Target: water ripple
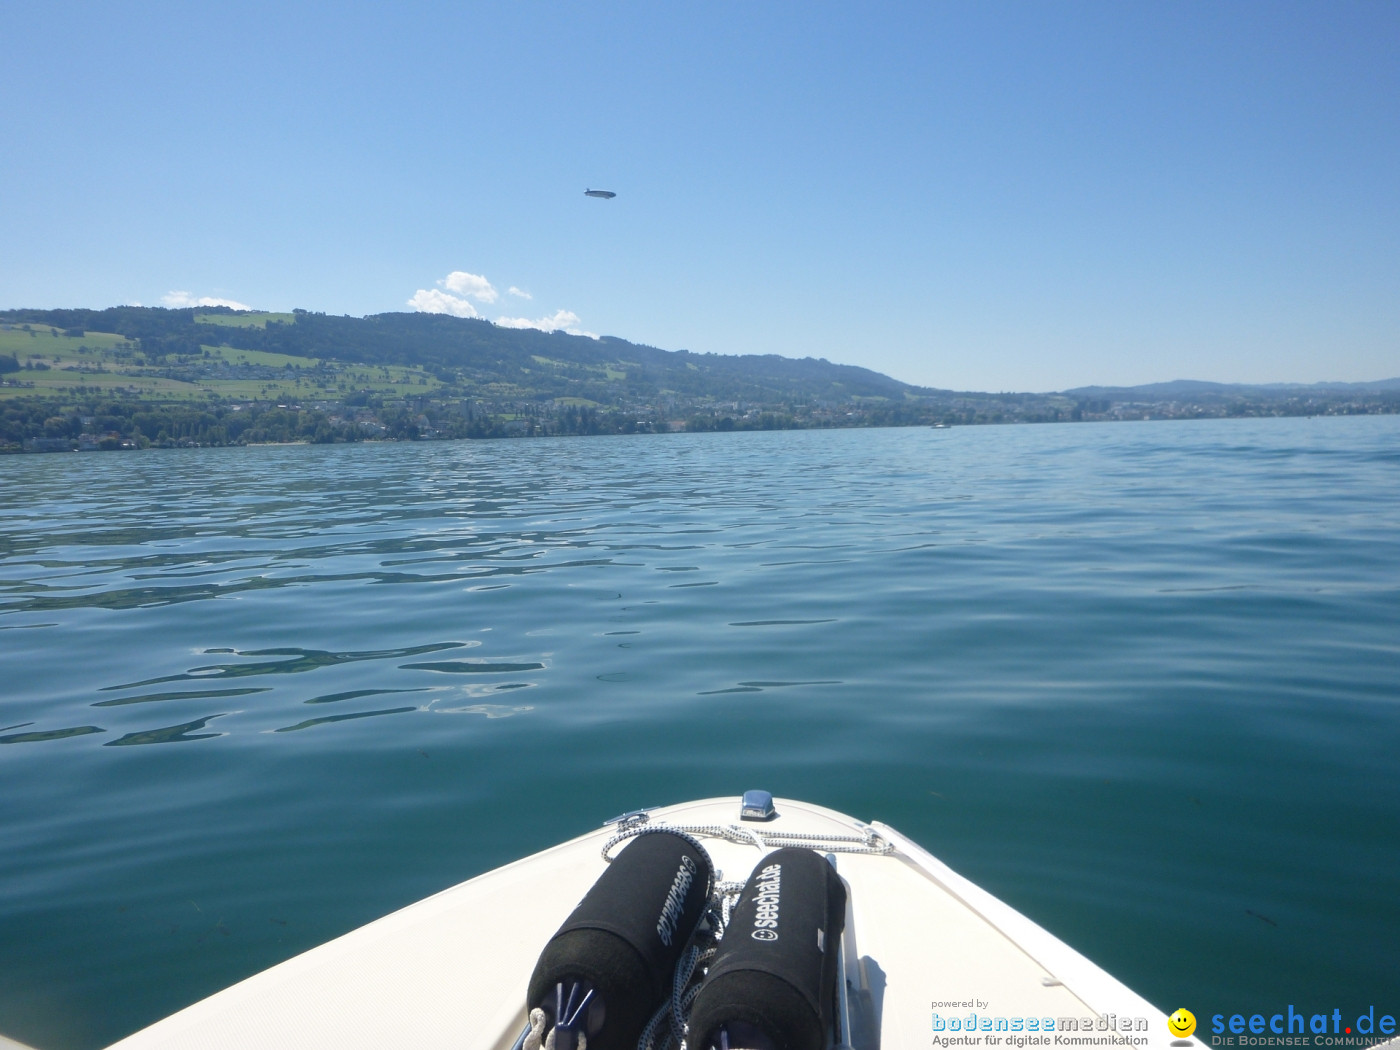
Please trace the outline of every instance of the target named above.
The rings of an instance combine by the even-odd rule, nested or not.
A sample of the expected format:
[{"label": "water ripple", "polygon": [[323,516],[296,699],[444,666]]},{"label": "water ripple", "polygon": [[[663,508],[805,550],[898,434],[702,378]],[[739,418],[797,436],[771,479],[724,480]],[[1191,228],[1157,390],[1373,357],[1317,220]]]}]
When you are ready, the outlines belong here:
[{"label": "water ripple", "polygon": [[[195,667],[184,673],[164,676],[122,685],[104,686],[104,691],[143,687],[167,682],[200,679],[243,677],[270,674],[296,674],[349,663],[376,660],[390,660],[478,644],[474,642],[441,642],[394,649],[358,652],[339,652],[293,648],[273,648],[236,652],[237,656],[250,657],[277,656],[285,659],[246,664],[214,664]],[[206,650],[206,652],[228,652],[232,650]]]},{"label": "water ripple", "polygon": [[189,1000],[437,889],[578,833],[617,811],[759,786],[889,821],[1158,1001],[1226,1014],[1294,988],[1346,1010],[1384,1000],[1400,966],[1400,787],[1392,768],[1400,737],[1400,417],[1320,421],[1277,420],[191,450],[143,454],[8,457],[0,485],[0,717],[0,763],[0,1018],[58,1001],[29,1041],[80,1050],[105,1044]]},{"label": "water ripple", "polygon": [[80,726],[54,730],[12,734],[0,736],[0,744],[8,744],[49,741],[106,732],[100,727],[89,725]]},{"label": "water ripple", "polygon": [[[93,702],[92,707],[111,707],[189,699],[212,698],[246,695],[270,691],[270,687],[252,687],[216,690],[195,690],[152,693]],[[106,689],[125,688],[127,687],[105,687]]]},{"label": "water ripple", "polygon": [[223,734],[217,733],[198,733],[194,730],[203,729],[211,720],[224,716],[218,713],[176,725],[129,733],[118,739],[107,742],[104,746],[123,746],[183,742],[214,738]]},{"label": "water ripple", "polygon": [[278,728],[273,732],[281,733],[298,731],[321,725],[379,716],[411,712],[418,709],[414,707],[398,707],[396,708],[355,712],[324,716],[305,720],[294,725]]}]

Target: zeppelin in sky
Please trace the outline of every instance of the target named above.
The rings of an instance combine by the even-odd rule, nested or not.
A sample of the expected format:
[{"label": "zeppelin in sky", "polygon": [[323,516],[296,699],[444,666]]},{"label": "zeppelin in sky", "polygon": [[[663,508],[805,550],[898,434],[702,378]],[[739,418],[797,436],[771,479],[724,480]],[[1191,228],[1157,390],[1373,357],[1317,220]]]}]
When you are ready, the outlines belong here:
[{"label": "zeppelin in sky", "polygon": [[585,189],[585,195],[592,197],[606,199],[610,199],[616,196],[615,192],[604,190]]}]

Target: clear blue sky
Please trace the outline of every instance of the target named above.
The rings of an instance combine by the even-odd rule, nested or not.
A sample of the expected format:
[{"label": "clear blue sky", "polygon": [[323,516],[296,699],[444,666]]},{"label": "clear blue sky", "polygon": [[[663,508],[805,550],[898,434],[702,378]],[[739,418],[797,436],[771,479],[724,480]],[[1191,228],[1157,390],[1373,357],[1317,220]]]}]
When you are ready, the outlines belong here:
[{"label": "clear blue sky", "polygon": [[[407,309],[410,300],[700,352],[808,355],[867,366],[910,382],[955,389],[1036,390],[1194,378],[1227,381],[1372,380],[1400,375],[1400,2],[827,3],[76,3],[0,0],[0,307],[92,306],[225,299],[259,308],[358,314]],[[610,202],[582,196],[588,186],[618,192]]]}]

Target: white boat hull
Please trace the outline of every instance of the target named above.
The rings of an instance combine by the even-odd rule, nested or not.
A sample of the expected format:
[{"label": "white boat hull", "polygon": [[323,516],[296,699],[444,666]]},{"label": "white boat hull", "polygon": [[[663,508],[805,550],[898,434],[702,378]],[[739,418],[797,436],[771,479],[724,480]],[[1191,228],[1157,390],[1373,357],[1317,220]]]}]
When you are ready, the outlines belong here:
[{"label": "white boat hull", "polygon": [[[429,1050],[509,1050],[525,1025],[525,987],[541,949],[606,866],[599,852],[616,828],[609,826],[471,879],[244,980],[114,1044],[122,1050],[275,1050],[375,1050],[398,1046]],[[881,1050],[973,1045],[1008,1050],[1046,1045],[1149,1047],[1202,1047],[1196,1039],[1179,1040],[1169,1031],[1165,1014],[1041,927],[956,873],[890,827],[860,822],[819,806],[779,799],[774,821],[742,826],[759,830],[845,836],[872,827],[895,848],[889,855],[840,854],[837,869],[850,888],[845,946],[848,985],[877,1031]],[[651,810],[648,823],[678,825],[738,824],[739,801],[731,796]],[[702,840],[725,879],[743,881],[766,850],[709,837]],[[1078,1030],[1063,1030],[1070,1018]]]}]

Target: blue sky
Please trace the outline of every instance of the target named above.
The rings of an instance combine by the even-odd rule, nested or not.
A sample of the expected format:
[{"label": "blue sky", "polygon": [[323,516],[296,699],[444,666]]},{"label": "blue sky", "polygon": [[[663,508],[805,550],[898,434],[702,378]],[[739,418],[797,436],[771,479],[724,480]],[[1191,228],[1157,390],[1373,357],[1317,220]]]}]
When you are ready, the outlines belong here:
[{"label": "blue sky", "polygon": [[[41,3],[0,0],[0,307],[98,306],[224,299],[257,307],[361,315],[424,305],[704,352],[813,356],[870,367],[910,382],[955,389],[1038,390],[1189,378],[1254,382],[1382,379],[1400,375],[1400,3],[1376,2],[843,3]],[[587,187],[616,190],[615,200],[586,199]]]}]

